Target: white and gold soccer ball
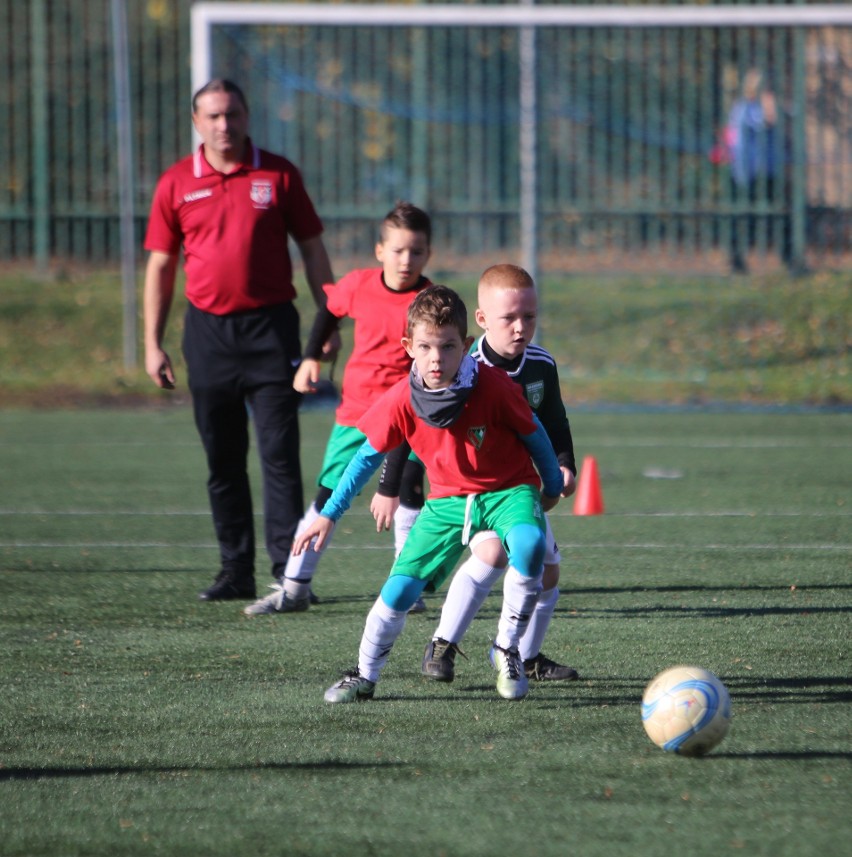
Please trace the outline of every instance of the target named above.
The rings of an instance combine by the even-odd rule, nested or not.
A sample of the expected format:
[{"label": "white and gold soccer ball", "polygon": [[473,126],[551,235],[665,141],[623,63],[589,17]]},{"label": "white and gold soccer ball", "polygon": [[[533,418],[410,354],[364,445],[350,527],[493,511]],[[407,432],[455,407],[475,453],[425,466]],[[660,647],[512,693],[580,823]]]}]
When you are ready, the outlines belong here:
[{"label": "white and gold soccer ball", "polygon": [[732,714],[729,694],[724,684],[710,671],[694,666],[676,666],[659,673],[645,688],[642,703],[642,719],[645,730],[653,742],[663,750],[685,756],[698,756],[706,754],[721,742],[729,730]]}]

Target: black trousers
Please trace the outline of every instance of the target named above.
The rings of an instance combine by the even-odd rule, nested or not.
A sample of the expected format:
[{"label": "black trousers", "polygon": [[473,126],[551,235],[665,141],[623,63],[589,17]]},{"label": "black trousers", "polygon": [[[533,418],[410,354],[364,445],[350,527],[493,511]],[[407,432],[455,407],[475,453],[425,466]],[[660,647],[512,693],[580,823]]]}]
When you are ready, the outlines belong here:
[{"label": "black trousers", "polygon": [[[792,226],[788,208],[785,203],[785,210],[780,217],[780,241],[776,241],[771,217],[763,217],[750,213],[743,215],[736,215],[732,218],[729,251],[732,268],[739,269],[745,268],[745,257],[749,250],[756,245],[758,223],[763,220],[769,233],[770,240],[776,245],[782,261],[789,266],[792,261]],[[745,184],[738,184],[732,177],[730,182],[731,196],[735,202],[746,203],[752,207],[759,201],[774,203],[781,200],[782,186],[771,176],[760,181],[752,180]]]},{"label": "black trousers", "polygon": [[254,423],[262,471],[265,542],[275,572],[286,563],[298,521],[304,515],[298,410],[301,397],[291,385],[300,358],[299,315],[291,302],[268,308],[224,316],[208,314],[190,305],[185,316],[183,351],[187,364],[196,425],[208,460],[208,493],[223,569],[248,579],[254,575],[255,535],[252,499],[248,471],[249,419]]}]

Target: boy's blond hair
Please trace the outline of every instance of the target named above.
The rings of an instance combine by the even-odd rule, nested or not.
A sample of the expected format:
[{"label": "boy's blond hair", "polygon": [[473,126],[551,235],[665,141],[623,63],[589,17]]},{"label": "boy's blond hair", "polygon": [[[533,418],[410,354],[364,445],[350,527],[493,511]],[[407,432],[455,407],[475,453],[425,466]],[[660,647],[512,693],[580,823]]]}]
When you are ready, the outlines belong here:
[{"label": "boy's blond hair", "polygon": [[467,337],[467,312],[465,304],[457,293],[444,285],[431,285],[419,292],[409,307],[407,322],[407,336],[411,337],[416,326],[422,324],[435,330],[449,326],[455,326],[462,340]]},{"label": "boy's blond hair", "polygon": [[492,266],[485,270],[479,279],[478,288],[478,293],[492,289],[523,290],[536,288],[533,279],[525,269],[509,263],[500,263]]}]

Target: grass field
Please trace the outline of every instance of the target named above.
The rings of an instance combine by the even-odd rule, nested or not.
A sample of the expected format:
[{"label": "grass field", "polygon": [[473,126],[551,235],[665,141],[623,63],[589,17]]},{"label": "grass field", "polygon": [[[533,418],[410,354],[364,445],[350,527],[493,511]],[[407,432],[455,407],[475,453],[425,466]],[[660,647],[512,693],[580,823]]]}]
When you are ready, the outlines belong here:
[{"label": "grass field", "polygon": [[[852,279],[848,272],[823,272],[798,279],[780,274],[734,278],[713,277],[552,275],[541,277],[540,328],[542,342],[557,358],[566,402],[796,404],[828,406],[852,405]],[[69,270],[43,280],[15,271],[0,275],[0,405],[75,406],[158,399],[158,394],[142,370],[141,350],[137,369],[126,369],[123,360],[121,288],[118,272]],[[181,377],[186,378],[179,351],[183,297],[175,301],[166,344]],[[473,307],[476,275],[464,277],[440,270],[438,258],[431,269],[434,280],[457,288]],[[302,289],[303,330],[308,330],[314,313]]]},{"label": "grass field", "polygon": [[[597,517],[572,516],[570,500],[557,507],[553,526],[563,548],[563,595],[544,651],[579,668],[582,679],[571,685],[536,685],[523,703],[499,700],[485,652],[499,609],[499,594],[491,595],[467,636],[453,685],[432,684],[419,676],[420,657],[437,620],[442,595],[431,596],[428,613],[410,618],[371,704],[329,707],[321,693],[355,658],[363,620],[392,560],[390,538],[375,535],[363,497],[343,520],[315,584],[323,603],[304,614],[247,619],[240,603],[202,604],[195,597],[217,570],[203,481],[203,461],[187,408],[0,412],[0,636],[0,853],[5,857],[81,855],[409,855],[413,857],[563,857],[567,855],[838,855],[848,853],[852,788],[850,734],[850,459],[852,414],[572,411],[576,451],[597,458],[607,512]],[[642,730],[639,708],[643,687],[656,672],[678,662],[697,663],[716,672],[730,689],[736,719],[723,745],[703,760],[682,759],[655,749]],[[304,462],[309,480],[316,471],[333,414],[315,409],[304,414]]]}]

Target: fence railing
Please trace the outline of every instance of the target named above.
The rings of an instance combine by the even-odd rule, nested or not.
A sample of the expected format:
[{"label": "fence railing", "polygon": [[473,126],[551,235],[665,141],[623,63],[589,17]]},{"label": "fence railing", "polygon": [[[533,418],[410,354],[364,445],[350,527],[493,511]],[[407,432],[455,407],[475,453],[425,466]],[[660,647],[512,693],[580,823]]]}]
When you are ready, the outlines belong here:
[{"label": "fence railing", "polygon": [[[852,229],[852,27],[603,27],[540,27],[535,38],[537,252],[543,270],[661,268],[725,270],[740,250],[758,264],[775,265],[791,245],[798,264],[845,265]],[[436,260],[443,267],[471,265],[519,252],[520,236],[520,31],[513,27],[230,26],[217,27],[212,37],[213,73],[237,79],[249,95],[253,138],[263,146],[285,153],[299,164],[325,223],[331,252],[341,257],[362,256],[374,241],[375,221],[400,197],[425,206],[434,216]],[[0,259],[41,262],[57,257],[99,263],[118,261],[120,254],[119,192],[113,43],[108,3],[79,0],[0,0],[0,28],[11,36],[0,43],[2,154],[4,182],[0,183]],[[161,170],[191,149],[189,0],[127,0],[135,230],[139,247],[153,188]],[[758,176],[747,191],[737,190],[720,136],[752,68],[761,71],[763,88],[774,93],[773,133],[762,142],[775,172]]]}]

